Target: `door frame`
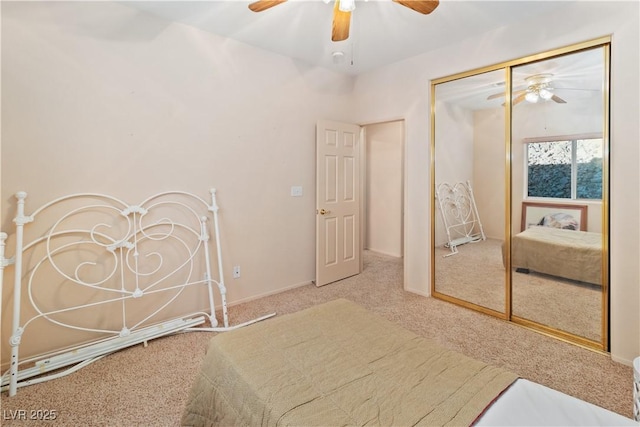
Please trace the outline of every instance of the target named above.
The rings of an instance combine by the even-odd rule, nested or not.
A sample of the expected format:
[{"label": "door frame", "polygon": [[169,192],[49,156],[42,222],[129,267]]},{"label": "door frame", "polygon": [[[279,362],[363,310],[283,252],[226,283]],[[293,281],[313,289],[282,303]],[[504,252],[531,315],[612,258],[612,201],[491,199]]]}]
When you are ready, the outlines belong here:
[{"label": "door frame", "polygon": [[[400,140],[402,155],[401,153],[402,162],[401,166],[402,170],[401,209],[402,226],[401,227],[403,275],[402,281],[404,290],[407,289],[406,279],[408,270],[407,261],[409,257],[407,255],[408,251],[407,226],[408,221],[407,196],[408,170],[407,166],[408,162],[407,137],[406,128],[407,130],[406,118],[402,116],[383,120],[359,123],[355,123],[360,127],[360,145],[358,154],[359,156],[360,178],[359,190],[360,202],[360,240],[359,244],[360,258],[359,274],[363,272],[364,266],[363,256],[364,248],[364,238],[366,234],[366,189],[366,183],[367,163],[366,156],[367,152],[366,141],[366,127],[385,123],[398,122],[402,122],[402,136]],[[315,283],[315,273],[312,282]],[[332,121],[328,119],[318,119],[321,120]],[[317,254],[313,254],[317,259]]]},{"label": "door frame", "polygon": [[360,262],[361,263],[360,272],[364,269],[362,256],[364,249],[367,223],[366,212],[366,206],[367,202],[366,193],[367,160],[366,127],[385,123],[398,122],[402,122],[402,136],[400,142],[402,154],[401,153],[402,162],[401,166],[402,170],[401,209],[402,224],[401,229],[403,273],[403,289],[406,289],[407,263],[407,211],[407,184],[408,180],[407,165],[406,120],[404,117],[401,117],[362,123],[359,125],[361,129],[360,160],[360,204],[361,219],[360,222],[360,249],[361,253]]}]

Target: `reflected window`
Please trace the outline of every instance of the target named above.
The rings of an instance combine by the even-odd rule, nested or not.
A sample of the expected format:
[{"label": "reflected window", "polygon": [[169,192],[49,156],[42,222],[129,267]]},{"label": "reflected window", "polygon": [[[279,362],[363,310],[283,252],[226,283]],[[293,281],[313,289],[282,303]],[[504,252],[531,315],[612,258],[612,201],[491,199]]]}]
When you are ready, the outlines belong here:
[{"label": "reflected window", "polygon": [[602,200],[603,138],[593,138],[579,139],[574,139],[554,140],[538,142],[530,142],[526,143],[527,153],[527,168],[526,172],[527,184],[527,196],[532,197],[561,199],[579,199]]}]

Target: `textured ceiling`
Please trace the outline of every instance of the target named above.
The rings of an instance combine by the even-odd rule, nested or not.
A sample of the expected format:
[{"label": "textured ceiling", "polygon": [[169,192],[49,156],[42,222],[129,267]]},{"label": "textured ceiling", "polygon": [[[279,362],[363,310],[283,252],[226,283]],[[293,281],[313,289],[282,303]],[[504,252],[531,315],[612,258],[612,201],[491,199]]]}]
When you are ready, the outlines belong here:
[{"label": "textured ceiling", "polygon": [[[568,3],[556,1],[477,1],[441,0],[440,4],[430,15],[422,15],[389,0],[356,1],[356,8],[352,15],[350,38],[342,42],[331,42],[332,14],[332,4],[326,4],[320,0],[292,0],[259,13],[248,10],[249,1],[222,1],[161,1],[121,2],[143,13],[151,13],[173,22],[180,22],[213,33],[315,65],[352,75],[356,75],[407,58],[504,26],[514,25],[521,21],[543,16]],[[332,54],[337,51],[344,53],[342,61],[336,64]]]}]

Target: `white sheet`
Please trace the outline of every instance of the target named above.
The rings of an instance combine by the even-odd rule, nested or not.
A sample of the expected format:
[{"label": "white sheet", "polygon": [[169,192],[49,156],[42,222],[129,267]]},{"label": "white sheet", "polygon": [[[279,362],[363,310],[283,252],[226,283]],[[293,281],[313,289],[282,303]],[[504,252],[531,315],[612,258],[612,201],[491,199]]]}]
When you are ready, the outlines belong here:
[{"label": "white sheet", "polygon": [[487,410],[474,425],[479,426],[628,426],[636,426],[640,425],[632,420],[621,415],[536,383],[523,379],[518,379],[512,386],[503,393]]}]

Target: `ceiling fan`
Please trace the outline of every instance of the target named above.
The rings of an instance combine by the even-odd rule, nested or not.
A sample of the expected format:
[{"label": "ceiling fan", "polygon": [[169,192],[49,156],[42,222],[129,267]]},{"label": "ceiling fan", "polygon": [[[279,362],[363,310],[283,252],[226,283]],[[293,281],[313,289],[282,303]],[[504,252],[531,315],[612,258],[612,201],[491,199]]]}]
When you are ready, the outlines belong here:
[{"label": "ceiling fan", "polygon": [[[514,106],[524,101],[527,101],[531,103],[536,103],[541,99],[545,101],[552,100],[557,103],[566,103],[566,101],[555,94],[554,89],[551,85],[553,74],[544,73],[530,76],[525,78],[526,88],[522,90],[513,91],[513,97],[512,105]],[[500,92],[489,96],[487,100],[495,99],[500,97],[504,97],[504,92]]]},{"label": "ceiling fan", "polygon": [[[355,8],[355,0],[335,0],[333,12],[332,39],[334,42],[346,40],[349,36],[351,13]],[[393,1],[422,14],[430,14],[439,4],[439,0],[393,0]],[[248,8],[254,12],[260,12],[285,2],[288,0],[259,0],[249,4]],[[332,0],[322,0],[328,3]]]}]

